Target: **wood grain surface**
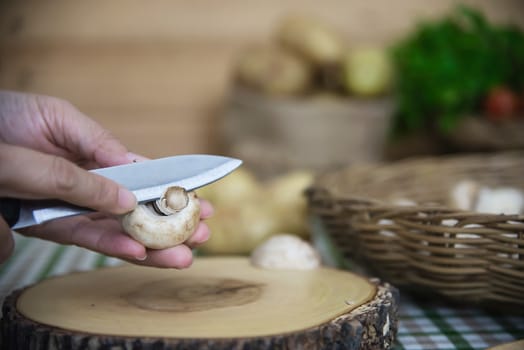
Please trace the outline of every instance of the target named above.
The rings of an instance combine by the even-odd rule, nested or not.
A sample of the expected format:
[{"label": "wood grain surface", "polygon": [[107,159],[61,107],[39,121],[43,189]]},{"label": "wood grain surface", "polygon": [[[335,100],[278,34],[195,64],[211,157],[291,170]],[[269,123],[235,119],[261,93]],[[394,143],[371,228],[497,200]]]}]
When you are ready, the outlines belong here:
[{"label": "wood grain surface", "polygon": [[46,280],[24,292],[18,300],[17,308],[25,316],[35,321],[60,328],[98,334],[129,336],[191,338],[220,338],[261,336],[299,331],[330,321],[373,299],[376,292],[375,286],[362,277],[341,270],[323,269],[303,271],[291,270],[265,270],[252,266],[246,258],[226,258],[198,258],[190,270],[180,271],[130,266],[69,275],[64,277]]},{"label": "wood grain surface", "polygon": [[199,257],[189,270],[182,271],[141,267],[131,265],[73,274],[52,278],[11,294],[3,304],[3,318],[0,323],[0,346],[4,349],[33,349],[32,345],[38,344],[38,349],[104,349],[108,348],[157,350],[168,349],[309,349],[389,349],[395,341],[398,324],[398,291],[391,285],[362,277],[347,271],[325,268],[310,270],[268,270],[255,267],[244,257]]}]

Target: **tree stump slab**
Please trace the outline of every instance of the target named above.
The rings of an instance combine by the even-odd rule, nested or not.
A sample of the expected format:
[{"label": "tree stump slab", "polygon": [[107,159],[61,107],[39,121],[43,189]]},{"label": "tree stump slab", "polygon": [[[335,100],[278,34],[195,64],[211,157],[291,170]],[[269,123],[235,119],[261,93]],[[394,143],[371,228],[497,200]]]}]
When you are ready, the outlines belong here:
[{"label": "tree stump slab", "polygon": [[13,292],[4,302],[1,329],[0,348],[21,350],[82,349],[135,350],[204,349],[387,349],[392,346],[397,332],[399,295],[397,290],[388,284],[368,279],[346,271],[327,268],[303,271],[297,270],[266,270],[252,266],[247,258],[235,257],[198,257],[190,269],[184,270],[157,269],[129,265],[67,275],[48,279],[27,288]]}]

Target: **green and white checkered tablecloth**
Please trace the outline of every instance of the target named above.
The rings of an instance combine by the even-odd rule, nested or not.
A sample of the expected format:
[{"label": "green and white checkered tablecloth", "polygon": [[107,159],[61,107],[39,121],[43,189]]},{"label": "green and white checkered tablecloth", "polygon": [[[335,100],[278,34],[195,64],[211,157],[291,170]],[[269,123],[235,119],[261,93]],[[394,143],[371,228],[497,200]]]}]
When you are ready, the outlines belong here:
[{"label": "green and white checkered tablecloth", "polygon": [[[399,330],[395,350],[442,349],[483,349],[500,344],[524,338],[524,316],[512,315],[495,315],[482,310],[470,307],[458,308],[436,301],[429,302],[413,300],[401,293],[400,319]],[[110,258],[74,246],[63,246],[37,239],[31,239],[17,235],[15,252],[9,260],[0,266],[0,303],[10,293],[16,289],[39,281],[50,276],[63,274],[74,271],[90,270],[105,266],[114,266],[122,263],[118,259]]]}]

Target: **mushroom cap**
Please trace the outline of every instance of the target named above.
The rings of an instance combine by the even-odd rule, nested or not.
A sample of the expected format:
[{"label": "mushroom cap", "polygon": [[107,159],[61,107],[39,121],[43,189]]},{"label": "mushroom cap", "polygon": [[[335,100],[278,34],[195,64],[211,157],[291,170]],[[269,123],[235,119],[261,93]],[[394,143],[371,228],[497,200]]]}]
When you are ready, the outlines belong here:
[{"label": "mushroom cap", "polygon": [[289,234],[279,234],[273,236],[257,247],[251,254],[251,263],[255,266],[268,269],[292,269],[305,270],[317,268],[321,265],[321,260],[319,255],[312,245],[295,235]]},{"label": "mushroom cap", "polygon": [[122,225],[125,231],[133,238],[147,247],[153,249],[162,249],[172,247],[180,244],[187,240],[195,230],[200,220],[200,204],[195,192],[188,192],[188,199],[187,206],[181,210],[170,215],[159,215],[151,205],[138,205],[135,210],[123,216],[122,221]]}]

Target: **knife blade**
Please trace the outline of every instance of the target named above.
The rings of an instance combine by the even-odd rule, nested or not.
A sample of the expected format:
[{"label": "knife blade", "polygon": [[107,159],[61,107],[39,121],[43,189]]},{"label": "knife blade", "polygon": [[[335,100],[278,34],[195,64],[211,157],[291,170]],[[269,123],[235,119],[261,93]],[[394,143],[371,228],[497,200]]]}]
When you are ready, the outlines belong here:
[{"label": "knife blade", "polygon": [[[173,186],[180,186],[190,191],[214,182],[227,175],[241,165],[242,161],[238,159],[222,156],[202,154],[183,155],[144,161],[128,164],[92,170],[92,172],[110,179],[133,192],[139,204],[159,199],[167,188]],[[56,200],[21,200],[17,221],[11,228],[16,229],[39,224],[51,220],[91,212],[91,210]]]}]

